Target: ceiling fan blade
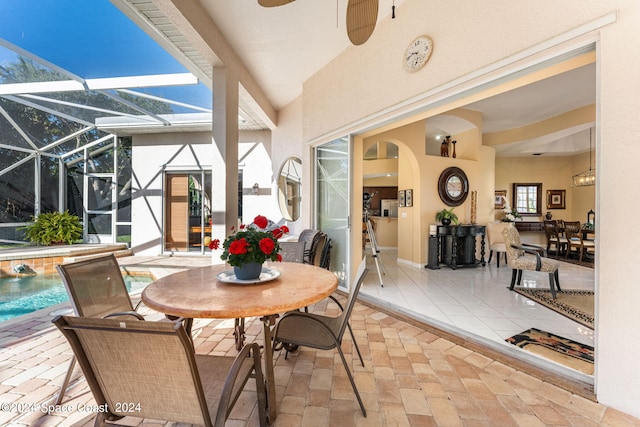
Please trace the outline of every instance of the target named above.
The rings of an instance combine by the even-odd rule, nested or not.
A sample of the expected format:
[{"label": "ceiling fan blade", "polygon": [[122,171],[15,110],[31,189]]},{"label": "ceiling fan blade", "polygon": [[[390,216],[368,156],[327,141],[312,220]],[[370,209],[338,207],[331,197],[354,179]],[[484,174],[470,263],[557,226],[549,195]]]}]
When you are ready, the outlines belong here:
[{"label": "ceiling fan blade", "polygon": [[285,5],[294,1],[296,0],[258,0],[259,5],[263,6],[264,7],[273,7]]},{"label": "ceiling fan blade", "polygon": [[354,45],[360,45],[366,42],[374,31],[377,22],[378,8],[379,4],[378,0],[349,0],[347,5],[346,22],[347,33],[350,40]]}]

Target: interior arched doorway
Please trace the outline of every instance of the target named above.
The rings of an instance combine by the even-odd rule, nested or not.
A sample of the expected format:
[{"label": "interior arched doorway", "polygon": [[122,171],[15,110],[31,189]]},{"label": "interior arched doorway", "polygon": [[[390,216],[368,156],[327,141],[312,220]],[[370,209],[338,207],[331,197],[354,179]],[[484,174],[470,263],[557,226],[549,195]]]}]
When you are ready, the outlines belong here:
[{"label": "interior arched doorway", "polygon": [[[423,235],[425,225],[421,222],[419,205],[422,191],[418,165],[415,154],[404,141],[394,138],[386,138],[381,135],[372,138],[362,139],[362,158],[361,173],[362,185],[354,188],[354,193],[360,188],[360,195],[354,194],[355,198],[362,198],[362,220],[371,219],[374,224],[376,241],[379,249],[396,252],[395,261],[419,264],[423,249],[419,236]],[[370,247],[365,248],[364,238],[362,248],[365,254],[370,254]],[[370,198],[367,202],[367,193]]]}]

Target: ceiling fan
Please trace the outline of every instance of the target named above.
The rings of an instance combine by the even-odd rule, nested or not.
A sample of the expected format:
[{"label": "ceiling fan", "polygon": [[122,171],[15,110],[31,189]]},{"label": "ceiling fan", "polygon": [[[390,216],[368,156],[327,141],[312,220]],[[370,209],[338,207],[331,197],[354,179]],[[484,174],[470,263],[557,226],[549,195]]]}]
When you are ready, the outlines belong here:
[{"label": "ceiling fan", "polygon": [[[346,18],[346,22],[347,34],[352,44],[357,45],[363,44],[369,39],[375,28],[378,12],[379,0],[348,0]],[[285,5],[296,0],[258,0],[259,4],[264,7],[273,7]]]}]

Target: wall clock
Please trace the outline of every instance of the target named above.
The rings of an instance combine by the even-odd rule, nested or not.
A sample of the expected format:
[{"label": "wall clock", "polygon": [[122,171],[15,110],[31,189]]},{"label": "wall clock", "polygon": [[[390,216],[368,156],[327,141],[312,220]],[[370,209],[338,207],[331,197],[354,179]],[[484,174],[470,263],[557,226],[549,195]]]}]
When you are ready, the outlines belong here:
[{"label": "wall clock", "polygon": [[468,178],[463,170],[457,167],[448,167],[441,174],[438,181],[438,192],[442,201],[449,206],[460,206],[466,199],[468,194],[469,186]]},{"label": "wall clock", "polygon": [[429,36],[421,35],[411,42],[406,48],[403,61],[405,70],[409,72],[415,72],[422,68],[428,61],[431,55],[433,48],[433,41]]}]

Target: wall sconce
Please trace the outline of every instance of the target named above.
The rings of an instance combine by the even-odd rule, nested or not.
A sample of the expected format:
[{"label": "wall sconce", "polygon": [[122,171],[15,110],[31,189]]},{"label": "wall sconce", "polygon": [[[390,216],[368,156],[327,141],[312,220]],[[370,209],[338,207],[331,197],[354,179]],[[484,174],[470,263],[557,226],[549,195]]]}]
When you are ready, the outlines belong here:
[{"label": "wall sconce", "polygon": [[254,195],[258,195],[260,188],[258,183],[255,183],[252,188],[252,192]]}]

